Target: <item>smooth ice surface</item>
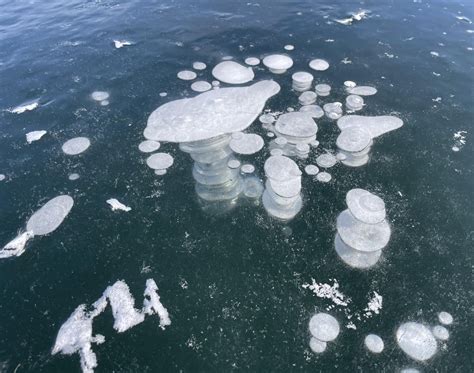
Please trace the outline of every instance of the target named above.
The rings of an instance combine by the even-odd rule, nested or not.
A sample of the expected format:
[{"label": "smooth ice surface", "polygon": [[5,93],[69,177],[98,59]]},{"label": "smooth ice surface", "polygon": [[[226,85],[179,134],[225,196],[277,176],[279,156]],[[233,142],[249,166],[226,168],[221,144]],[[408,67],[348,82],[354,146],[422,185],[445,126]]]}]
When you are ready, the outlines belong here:
[{"label": "smooth ice surface", "polygon": [[270,178],[282,182],[299,177],[301,176],[301,172],[298,166],[294,161],[287,157],[283,156],[272,156],[267,159],[264,165],[265,174]]},{"label": "smooth ice surface", "polygon": [[338,336],[340,331],[340,327],[338,321],[332,316],[326,313],[318,313],[313,315],[309,323],[309,330],[312,335],[319,340],[325,342],[333,341]]},{"label": "smooth ice surface", "polygon": [[346,203],[351,213],[356,219],[368,224],[376,224],[382,222],[386,216],[385,203],[381,198],[370,192],[360,188],[356,188],[349,191],[346,196]]},{"label": "smooth ice surface", "polygon": [[377,335],[373,334],[370,334],[365,337],[364,341],[365,345],[369,351],[373,353],[377,353],[377,354],[382,352],[384,348],[384,343],[382,339]]},{"label": "smooth ice surface", "polygon": [[104,342],[105,338],[100,335],[93,336],[92,324],[93,318],[85,310],[86,304],[81,304],[75,310],[59,329],[52,352],[53,355],[59,353],[69,355],[79,353],[81,366],[83,373],[92,373],[97,366],[97,359],[96,355],[92,350],[92,343],[100,344]]},{"label": "smooth ice surface", "polygon": [[354,249],[365,252],[372,252],[380,250],[388,244],[391,233],[390,227],[387,221],[385,220],[377,224],[366,224],[356,219],[348,209],[341,212],[337,219],[337,229],[342,241]]},{"label": "smooth ice surface", "polygon": [[126,212],[131,211],[131,208],[125,205],[116,199],[114,198],[110,199],[109,198],[106,202],[111,206],[112,211],[119,210],[125,211]]},{"label": "smooth ice surface", "polygon": [[186,81],[195,79],[197,76],[198,75],[194,72],[189,70],[184,70],[177,73],[177,77],[182,80],[184,80]]},{"label": "smooth ice surface", "polygon": [[365,269],[369,268],[375,265],[379,260],[383,251],[381,250],[370,252],[365,252],[356,250],[345,244],[340,237],[339,234],[336,234],[335,241],[335,250],[341,260],[352,268]]},{"label": "smooth ice surface", "polygon": [[338,127],[342,131],[346,129],[355,127],[365,129],[373,139],[383,134],[397,129],[403,126],[403,121],[395,116],[367,116],[351,115],[347,115],[340,118],[337,122]]},{"label": "smooth ice surface", "polygon": [[337,161],[336,157],[334,155],[327,153],[319,155],[316,159],[316,162],[319,167],[325,168],[329,168],[334,166],[335,164],[336,166]]},{"label": "smooth ice surface", "polygon": [[251,67],[247,67],[233,61],[223,61],[214,67],[212,71],[212,75],[217,79],[222,82],[230,84],[243,84],[248,82],[254,79],[254,73]]},{"label": "smooth ice surface", "polygon": [[344,151],[351,152],[359,152],[367,148],[371,144],[372,138],[368,131],[361,127],[348,127],[341,131],[339,135],[336,140],[336,144],[338,148]]},{"label": "smooth ice surface", "polygon": [[408,322],[399,326],[396,332],[396,341],[399,346],[407,355],[416,360],[423,361],[430,359],[437,351],[438,346],[436,340],[428,327],[420,323],[414,322]]},{"label": "smooth ice surface", "polygon": [[443,311],[438,314],[438,316],[439,322],[444,325],[451,325],[453,322],[453,318],[451,314],[447,312]]},{"label": "smooth ice surface", "polygon": [[256,66],[260,64],[260,59],[255,57],[247,57],[244,62],[248,65],[251,66]]},{"label": "smooth ice surface", "polygon": [[445,327],[440,325],[437,325],[433,327],[432,332],[435,338],[439,340],[445,341],[449,339],[449,332]]},{"label": "smooth ice surface", "polygon": [[319,173],[319,168],[315,165],[309,165],[305,166],[305,171],[307,175],[315,175]]},{"label": "smooth ice surface", "polygon": [[326,172],[319,172],[316,176],[317,181],[325,183],[330,182],[332,178],[331,174],[330,174]]},{"label": "smooth ice surface", "polygon": [[161,145],[160,142],[155,141],[151,140],[145,140],[140,143],[138,147],[141,152],[148,153],[153,152],[159,149]]},{"label": "smooth ice surface", "polygon": [[351,88],[347,91],[352,95],[367,96],[375,95],[377,93],[377,89],[373,87],[367,86],[357,86],[355,87]]},{"label": "smooth ice surface", "polygon": [[67,141],[62,145],[62,149],[65,154],[70,155],[77,155],[84,152],[84,151],[88,149],[90,145],[90,141],[88,138],[84,137],[77,137],[71,139]]},{"label": "smooth ice surface", "polygon": [[291,138],[304,139],[310,138],[317,134],[318,127],[316,123],[308,113],[300,112],[292,112],[281,115],[278,119],[275,125],[275,130],[282,135],[287,136]]},{"label": "smooth ice surface", "polygon": [[191,84],[191,89],[196,92],[205,92],[210,90],[211,88],[212,90],[212,86],[209,82],[205,81],[196,81]]},{"label": "smooth ice surface", "polygon": [[256,153],[262,149],[264,145],[264,140],[260,135],[254,134],[243,134],[239,139],[233,138],[229,144],[230,147],[235,153],[240,154],[248,155]]},{"label": "smooth ice surface", "polygon": [[223,88],[206,92],[190,99],[182,99],[170,102],[161,106],[150,115],[144,134],[147,139],[159,141],[186,142],[209,139],[224,134],[244,130],[258,117],[268,99],[280,91],[280,86],[274,81],[269,80],[256,83],[248,87],[241,87]]},{"label": "smooth ice surface", "polygon": [[311,337],[309,344],[311,350],[315,353],[321,353],[325,351],[327,347],[327,343],[320,340],[314,337]]},{"label": "smooth ice surface", "polygon": [[169,168],[174,162],[174,160],[172,156],[166,153],[156,153],[148,157],[146,161],[148,166],[153,169],[160,169],[160,170]]},{"label": "smooth ice surface", "polygon": [[59,227],[71,210],[74,204],[74,201],[72,197],[65,195],[60,195],[50,200],[32,215],[28,221],[26,227],[27,231],[31,231],[35,236],[40,235],[45,235],[51,233]]},{"label": "smooth ice surface", "polygon": [[293,62],[292,58],[286,55],[278,54],[274,54],[268,56],[263,59],[263,64],[273,72],[276,73],[284,73],[285,71],[293,66]]},{"label": "smooth ice surface", "polygon": [[40,140],[40,139],[48,132],[44,130],[40,130],[38,131],[33,131],[26,134],[26,139],[28,144],[31,144],[32,142]]},{"label": "smooth ice surface", "polygon": [[95,91],[91,94],[91,98],[96,101],[102,101],[107,100],[110,96],[111,95],[107,92],[103,91]]},{"label": "smooth ice surface", "polygon": [[328,69],[329,68],[329,64],[326,60],[320,59],[314,59],[309,62],[309,67],[314,70],[319,71],[324,71]]},{"label": "smooth ice surface", "polygon": [[160,326],[163,330],[167,326],[171,324],[171,320],[169,316],[168,310],[164,307],[160,300],[160,297],[158,293],[158,287],[156,283],[153,279],[147,279],[146,284],[146,288],[144,294],[143,313],[148,315],[157,314],[160,319]]}]

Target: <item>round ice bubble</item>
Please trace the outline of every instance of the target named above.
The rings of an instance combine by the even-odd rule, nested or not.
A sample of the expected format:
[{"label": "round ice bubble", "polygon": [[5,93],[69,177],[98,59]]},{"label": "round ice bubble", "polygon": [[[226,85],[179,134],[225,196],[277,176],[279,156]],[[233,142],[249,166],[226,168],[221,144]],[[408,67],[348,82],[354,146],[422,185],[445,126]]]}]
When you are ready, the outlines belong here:
[{"label": "round ice bubble", "polygon": [[326,61],[322,59],[314,59],[309,62],[309,67],[314,70],[319,71],[324,71],[328,69],[329,67],[329,63]]},{"label": "round ice bubble", "polygon": [[312,164],[305,166],[305,171],[307,175],[312,175],[310,176],[317,175],[319,172],[319,168],[315,165],[310,165]]},{"label": "round ice bubble", "polygon": [[224,61],[215,66],[212,71],[212,75],[217,79],[222,82],[230,84],[241,84],[246,83],[254,79],[254,74],[252,68],[243,66],[236,62],[232,61]]},{"label": "round ice bubble", "polygon": [[396,341],[399,346],[407,355],[416,360],[423,361],[430,359],[437,351],[438,346],[436,340],[428,327],[420,323],[414,322],[408,322],[399,326],[396,332]]},{"label": "round ice bubble", "polygon": [[158,169],[162,170],[168,168],[173,164],[174,160],[172,156],[166,153],[155,153],[147,158],[147,165],[151,168],[155,170]]},{"label": "round ice bubble", "polygon": [[87,150],[90,145],[90,141],[88,138],[84,137],[77,137],[71,139],[67,141],[62,145],[62,149],[65,154],[70,155],[77,155],[84,152],[86,150]]},{"label": "round ice bubble", "polygon": [[377,353],[377,354],[382,352],[384,348],[384,343],[382,339],[377,335],[373,334],[370,334],[365,337],[364,342],[367,349],[373,353]]},{"label": "round ice bubble", "polygon": [[453,323],[453,318],[451,314],[447,312],[443,311],[438,314],[438,318],[441,324],[442,323],[444,325],[449,325]]},{"label": "round ice bubble", "polygon": [[91,98],[96,101],[103,101],[108,99],[110,95],[108,92],[102,91],[95,91],[91,94]]},{"label": "round ice bubble", "polygon": [[338,321],[332,316],[326,313],[318,313],[313,315],[309,323],[309,330],[313,337],[317,338],[320,341],[327,342],[336,339],[340,331],[340,327]]},{"label": "round ice bubble", "polygon": [[212,86],[209,82],[205,81],[196,81],[191,84],[191,88],[193,91],[201,93],[209,90],[212,89]]},{"label": "round ice bubble", "polygon": [[205,70],[207,66],[205,63],[201,62],[197,62],[199,61],[193,63],[193,69],[198,70]]},{"label": "round ice bubble", "polygon": [[140,151],[146,153],[153,152],[159,149],[161,145],[160,142],[151,140],[145,140],[140,143],[138,147]]},{"label": "round ice bubble", "polygon": [[72,197],[65,195],[60,195],[50,200],[32,215],[28,221],[26,227],[27,231],[32,231],[34,235],[45,235],[51,233],[59,227],[71,210],[74,204],[74,201]]},{"label": "round ice bubble", "polygon": [[185,70],[178,72],[177,76],[179,79],[187,81],[188,80],[192,80],[196,78],[197,76],[198,75],[194,72],[189,70]]},{"label": "round ice bubble", "polygon": [[448,330],[443,326],[439,325],[437,325],[433,327],[432,332],[435,338],[439,340],[445,341],[448,340],[450,335]]},{"label": "round ice bubble", "polygon": [[332,177],[329,173],[325,172],[320,172],[316,175],[316,179],[320,182],[326,183],[330,181],[331,181]]},{"label": "round ice bubble", "polygon": [[330,168],[336,165],[337,161],[336,157],[334,155],[327,153],[319,155],[316,159],[316,162],[319,167],[326,168]]},{"label": "round ice bubble", "polygon": [[247,57],[244,62],[248,65],[251,66],[256,66],[260,64],[260,59],[259,59],[255,57]]},{"label": "round ice bubble", "polygon": [[327,347],[327,343],[319,340],[317,338],[313,337],[311,337],[309,344],[311,350],[315,353],[321,353],[325,351]]}]

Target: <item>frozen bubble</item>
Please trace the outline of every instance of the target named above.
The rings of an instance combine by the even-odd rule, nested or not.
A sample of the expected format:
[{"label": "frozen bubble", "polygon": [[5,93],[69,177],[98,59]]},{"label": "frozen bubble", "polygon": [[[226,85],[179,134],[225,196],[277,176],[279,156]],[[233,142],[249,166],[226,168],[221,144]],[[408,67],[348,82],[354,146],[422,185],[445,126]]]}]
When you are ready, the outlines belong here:
[{"label": "frozen bubble", "polygon": [[357,84],[355,82],[351,81],[346,81],[344,82],[344,86],[347,90],[348,89],[356,87]]},{"label": "frozen bubble", "polygon": [[453,318],[451,314],[447,312],[443,311],[438,314],[438,316],[439,322],[444,325],[451,325],[453,322]]},{"label": "frozen bubble", "polygon": [[373,87],[367,86],[357,86],[348,90],[348,93],[355,95],[364,96],[369,96],[374,95],[377,93],[377,89]]},{"label": "frozen bubble", "polygon": [[307,175],[317,175],[319,172],[319,168],[315,165],[310,164],[305,167],[305,171]]},{"label": "frozen bubble", "polygon": [[334,166],[335,164],[336,166],[337,161],[336,157],[334,155],[327,153],[319,155],[316,159],[316,162],[319,167],[325,168],[329,168]]},{"label": "frozen bubble", "polygon": [[205,70],[207,66],[205,63],[197,61],[193,63],[193,69],[198,70]]},{"label": "frozen bubble", "polygon": [[314,59],[310,61],[309,66],[312,69],[318,71],[324,71],[328,69],[329,67],[329,63],[326,61],[322,59]]},{"label": "frozen bubble", "polygon": [[125,205],[116,199],[114,198],[110,199],[109,199],[105,202],[111,206],[112,211],[119,210],[126,211],[124,212],[128,212],[132,209],[131,208]]},{"label": "frozen bubble", "polygon": [[345,154],[341,153],[337,153],[336,155],[336,159],[339,161],[343,161],[347,159],[347,156]]},{"label": "frozen bubble", "polygon": [[237,159],[233,159],[228,161],[227,166],[231,169],[235,169],[239,168],[241,164],[240,161],[236,160]]},{"label": "frozen bubble", "polygon": [[160,92],[159,95],[161,97],[166,97],[167,96],[167,92]]},{"label": "frozen bubble", "polygon": [[384,348],[384,343],[382,339],[377,335],[373,334],[370,334],[365,337],[364,341],[365,345],[369,351],[373,353],[377,353],[377,354],[382,352]]},{"label": "frozen bubble", "polygon": [[288,107],[286,110],[288,111],[286,112],[293,112],[296,110],[292,107]]},{"label": "frozen bubble", "polygon": [[104,100],[100,102],[100,105],[103,106],[108,106],[110,102],[108,100]]},{"label": "frozen bubble", "polygon": [[293,112],[291,113],[284,114],[279,117],[275,125],[275,130],[280,134],[286,137],[289,142],[296,142],[305,141],[309,142],[315,139],[318,128],[316,124],[310,115],[306,113],[302,112]]},{"label": "frozen bubble", "polygon": [[267,138],[268,137],[272,138],[273,137],[276,135],[272,132],[267,132],[266,136],[267,134]]},{"label": "frozen bubble", "polygon": [[297,72],[292,75],[292,81],[293,79],[294,83],[305,84],[311,84],[313,80],[314,79],[312,74],[308,73],[309,72],[299,71],[301,72]]},{"label": "frozen bubble", "polygon": [[306,154],[309,153],[310,149],[310,146],[306,143],[300,143],[296,144],[296,149],[297,153],[302,153]]},{"label": "frozen bubble", "polygon": [[343,130],[339,135],[336,140],[336,144],[338,148],[344,151],[351,152],[360,152],[368,147],[372,143],[372,138],[369,132],[362,128],[358,127],[350,127]]},{"label": "frozen bubble", "polygon": [[182,99],[166,103],[155,110],[148,119],[147,126],[144,132],[145,138],[156,141],[187,142],[210,139],[217,136],[246,129],[256,119],[263,109],[266,100],[279,92],[280,87],[276,82],[268,80],[259,82],[247,87],[239,87],[223,88],[206,92],[189,99]]},{"label": "frozen bubble", "polygon": [[323,115],[324,117],[324,112],[322,108],[320,106],[316,105],[303,105],[299,110],[300,112],[304,112],[309,114],[312,117],[317,119],[322,117]]},{"label": "frozen bubble", "polygon": [[293,66],[293,60],[288,56],[280,54],[273,54],[275,55],[270,55],[264,58],[263,60],[263,64],[273,73],[278,74],[282,74],[286,72],[286,70],[287,70]]},{"label": "frozen bubble", "polygon": [[72,181],[78,180],[80,177],[81,176],[77,173],[71,173],[68,177],[69,180]]},{"label": "frozen bubble", "polygon": [[296,178],[292,178],[285,181],[276,181],[269,178],[266,183],[266,188],[277,194],[279,197],[288,198],[293,198],[299,195],[301,188],[301,176]]},{"label": "frozen bubble", "polygon": [[76,155],[81,153],[88,149],[90,145],[90,141],[88,138],[84,137],[77,137],[67,141],[62,145],[62,149],[65,154],[72,155]]},{"label": "frozen bubble", "polygon": [[235,153],[240,154],[248,155],[256,153],[262,149],[264,145],[264,141],[262,137],[256,134],[243,134],[241,138],[238,139],[232,138],[229,144],[230,147]]},{"label": "frozen bubble", "polygon": [[435,338],[440,340],[444,341],[448,340],[450,335],[448,330],[443,326],[439,325],[438,325],[434,327],[433,328],[432,332]]},{"label": "frozen bubble", "polygon": [[342,105],[340,102],[334,102],[332,103],[328,103],[323,106],[323,109],[327,117],[334,120],[339,119],[342,115],[343,114]]},{"label": "frozen bubble", "polygon": [[386,220],[376,224],[367,224],[360,221],[355,218],[347,208],[337,217],[337,230],[343,241],[352,248],[360,251],[371,252],[380,250],[388,244],[390,238],[391,232],[390,226]]},{"label": "frozen bubble", "polygon": [[250,66],[256,66],[260,64],[260,59],[255,57],[249,57],[245,59],[245,63]]},{"label": "frozen bubble", "polygon": [[243,192],[246,197],[251,198],[259,198],[263,194],[264,188],[261,182],[257,177],[251,176],[249,177],[244,178],[243,183]]},{"label": "frozen bubble", "polygon": [[284,48],[285,50],[290,51],[294,50],[296,48],[292,45],[285,45]]},{"label": "frozen bubble", "polygon": [[330,181],[331,181],[332,177],[329,173],[325,172],[320,172],[316,175],[316,179],[320,182],[326,183]]},{"label": "frozen bubble", "polygon": [[262,196],[262,202],[265,208],[270,215],[279,219],[284,220],[288,220],[293,218],[301,210],[302,206],[302,199],[299,195],[294,198],[290,199],[290,203],[286,205],[282,206],[275,202],[274,197],[271,196],[269,190],[265,190]]},{"label": "frozen bubble", "polygon": [[111,95],[107,92],[103,91],[95,91],[91,94],[91,98],[96,101],[102,101],[107,100],[110,96]]},{"label": "frozen bubble", "polygon": [[340,118],[337,122],[338,127],[342,131],[346,130],[345,129],[357,127],[366,130],[370,135],[372,139],[381,135],[399,128],[403,126],[403,121],[395,116],[373,116],[347,115]]},{"label": "frozen bubble", "polygon": [[362,97],[357,95],[352,94],[347,97],[346,98],[346,107],[350,110],[359,110],[363,107],[364,103],[364,101]]},{"label": "frozen bubble", "polygon": [[319,146],[320,142],[318,140],[314,140],[310,142],[310,145],[315,148],[317,148]]},{"label": "frozen bubble", "polygon": [[251,164],[245,164],[241,166],[241,171],[245,174],[250,174],[254,173],[255,169],[255,167]]},{"label": "frozen bubble", "polygon": [[326,313],[318,313],[313,315],[309,323],[309,330],[313,337],[317,338],[320,341],[327,342],[332,341],[338,337],[340,331],[340,327],[338,321],[332,316]]},{"label": "frozen bubble", "polygon": [[167,172],[167,170],[165,169],[156,169],[155,171],[154,169],[154,174],[158,176],[162,176],[166,174]]},{"label": "frozen bubble", "polygon": [[317,95],[315,92],[311,91],[308,91],[301,94],[298,99],[300,104],[304,105],[308,105],[312,104],[316,101]]},{"label": "frozen bubble", "polygon": [[396,340],[399,346],[407,355],[416,360],[423,361],[430,359],[437,351],[437,342],[429,328],[420,323],[412,322],[408,322],[401,325],[396,332]]},{"label": "frozen bubble", "polygon": [[421,372],[417,369],[413,368],[405,368],[401,370],[400,373],[419,373]]},{"label": "frozen bubble", "polygon": [[385,203],[382,199],[366,190],[356,188],[349,191],[346,196],[346,201],[348,208],[353,216],[360,221],[369,224],[374,224],[381,223],[386,217]]},{"label": "frozen bubble", "polygon": [[321,353],[325,351],[327,346],[327,343],[320,340],[314,337],[311,337],[309,344],[311,350],[315,353]]},{"label": "frozen bubble", "polygon": [[327,96],[330,94],[331,88],[328,84],[318,84],[315,86],[315,90],[318,96]]},{"label": "frozen bubble", "polygon": [[270,152],[271,156],[282,156],[284,153],[282,149],[281,149],[275,148],[277,149],[272,149]]},{"label": "frozen bubble", "polygon": [[191,89],[196,92],[204,92],[209,90],[212,89],[212,85],[206,81],[197,81],[191,84]]},{"label": "frozen bubble", "polygon": [[339,234],[336,234],[335,241],[335,250],[338,255],[341,259],[344,262],[352,268],[365,269],[369,268],[375,265],[379,260],[382,254],[382,250],[371,252],[365,252],[356,250],[345,244],[340,237]]},{"label": "frozen bubble", "polygon": [[186,81],[195,79],[197,76],[198,75],[194,72],[189,70],[184,70],[177,73],[177,77],[182,80],[184,80]]},{"label": "frozen bubble", "polygon": [[155,153],[147,158],[146,162],[149,167],[156,170],[157,169],[163,170],[168,168],[173,164],[174,160],[172,156],[166,153]]},{"label": "frozen bubble", "polygon": [[211,85],[215,88],[220,86],[220,82],[217,80],[213,80],[211,83]]},{"label": "frozen bubble", "polygon": [[274,123],[276,119],[275,118],[273,115],[269,114],[264,114],[259,117],[259,121],[263,124],[270,124]]},{"label": "frozen bubble", "polygon": [[44,130],[40,130],[38,131],[33,131],[26,134],[26,139],[28,144],[31,144],[32,142],[40,140],[40,139],[48,132]]},{"label": "frozen bubble", "polygon": [[212,71],[212,75],[217,79],[222,82],[230,84],[241,84],[246,83],[254,79],[254,75],[253,71],[251,67],[246,67],[236,62],[232,61],[224,61],[215,66]]},{"label": "frozen bubble", "polygon": [[242,132],[235,132],[231,134],[231,138],[234,139],[240,140],[244,138],[245,134]]},{"label": "frozen bubble", "polygon": [[146,153],[153,152],[159,149],[161,145],[160,142],[151,140],[145,140],[140,143],[138,147],[140,151]]},{"label": "frozen bubble", "polygon": [[31,216],[27,223],[26,229],[36,235],[45,235],[50,233],[57,229],[68,215],[74,204],[74,200],[70,196],[64,195],[60,195],[50,200],[45,204]]},{"label": "frozen bubble", "polygon": [[265,174],[270,178],[276,181],[284,182],[301,176],[302,173],[295,162],[289,158],[284,156],[272,156],[267,159],[264,165]]}]

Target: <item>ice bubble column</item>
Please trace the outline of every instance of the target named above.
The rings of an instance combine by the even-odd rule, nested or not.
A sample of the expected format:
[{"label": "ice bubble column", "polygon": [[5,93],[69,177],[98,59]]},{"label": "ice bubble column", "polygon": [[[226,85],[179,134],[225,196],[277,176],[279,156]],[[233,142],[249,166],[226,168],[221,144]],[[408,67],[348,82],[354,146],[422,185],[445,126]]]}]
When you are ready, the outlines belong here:
[{"label": "ice bubble column", "polygon": [[239,169],[233,169],[228,166],[228,162],[234,158],[233,153],[229,146],[231,135],[225,134],[208,139],[190,142],[180,143],[179,146],[182,151],[189,153],[194,162],[192,174],[196,182],[196,192],[200,198],[206,201],[219,201],[232,200],[238,197],[242,190],[241,179]]}]

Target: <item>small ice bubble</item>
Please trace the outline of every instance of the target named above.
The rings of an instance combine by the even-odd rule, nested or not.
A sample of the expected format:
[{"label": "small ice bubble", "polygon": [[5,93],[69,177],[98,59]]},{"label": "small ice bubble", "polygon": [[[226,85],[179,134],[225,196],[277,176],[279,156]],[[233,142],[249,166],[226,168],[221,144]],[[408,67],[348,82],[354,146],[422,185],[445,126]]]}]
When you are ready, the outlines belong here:
[{"label": "small ice bubble", "polygon": [[100,102],[100,105],[103,106],[108,106],[110,102],[108,100],[104,100]]},{"label": "small ice bubble", "polygon": [[165,169],[156,169],[155,171],[154,169],[154,174],[158,176],[162,176],[166,174],[167,172],[167,170]]},{"label": "small ice bubble", "polygon": [[112,211],[119,210],[126,211],[124,212],[128,212],[132,209],[117,200],[118,199],[112,198],[106,201],[111,207]]},{"label": "small ice bubble", "polygon": [[249,164],[245,164],[241,166],[241,169],[242,173],[246,174],[250,174],[254,173],[255,169],[255,167],[253,165]]},{"label": "small ice bubble", "polygon": [[205,63],[201,62],[194,62],[193,65],[193,69],[198,70],[205,70],[207,66]]},{"label": "small ice bubble", "polygon": [[439,322],[444,325],[451,325],[453,322],[453,318],[451,314],[447,312],[443,311],[438,314],[438,316]]},{"label": "small ice bubble", "polygon": [[77,173],[71,173],[68,177],[68,178],[70,181],[74,181],[80,178],[80,175]]},{"label": "small ice bubble", "polygon": [[326,183],[330,181],[331,181],[332,177],[329,173],[325,172],[321,172],[316,175],[316,179],[320,182]]},{"label": "small ice bubble", "polygon": [[159,169],[160,170],[166,169],[172,166],[174,160],[172,156],[166,153],[156,153],[148,157],[146,161],[148,166],[153,169],[155,170]]},{"label": "small ice bubble", "polygon": [[336,165],[337,161],[336,157],[331,154],[327,153],[326,154],[322,154],[320,155],[316,158],[316,162],[319,167],[326,168],[330,168]]},{"label": "small ice bubble", "polygon": [[159,95],[161,97],[166,97],[167,96],[167,92],[160,92]]},{"label": "small ice bubble", "polygon": [[326,61],[322,59],[314,59],[309,62],[309,67],[314,70],[319,71],[324,71],[328,69],[329,67],[329,63]]},{"label": "small ice bubble", "polygon": [[259,59],[255,57],[247,57],[244,62],[248,65],[251,66],[256,66],[260,64],[260,59]]},{"label": "small ice bubble", "polygon": [[399,346],[407,355],[416,360],[423,361],[430,359],[437,351],[437,342],[429,328],[420,323],[412,322],[408,322],[399,326],[396,332],[396,341]]},{"label": "small ice bubble", "polygon": [[191,88],[193,91],[201,93],[209,90],[212,89],[212,85],[206,81],[197,81],[191,84]]},{"label": "small ice bubble", "polygon": [[4,174],[0,174],[0,181],[2,181],[6,179],[6,176]]},{"label": "small ice bubble", "polygon": [[439,57],[439,53],[434,51],[431,51],[430,54],[434,57]]},{"label": "small ice bubble", "polygon": [[449,331],[443,326],[437,325],[433,328],[432,332],[435,338],[436,338],[439,340],[445,341],[449,339]]},{"label": "small ice bubble", "polygon": [[382,339],[377,335],[373,334],[370,334],[365,337],[364,342],[367,349],[373,353],[377,353],[377,354],[382,352],[384,348],[384,343]]},{"label": "small ice bubble", "polygon": [[263,64],[273,73],[278,74],[282,74],[286,72],[290,68],[293,66],[293,60],[289,56],[277,54],[267,56],[263,60]]},{"label": "small ice bubble", "polygon": [[195,79],[197,76],[198,75],[194,72],[189,70],[184,70],[177,73],[177,77],[182,80],[184,80],[186,81]]},{"label": "small ice bubble", "polygon": [[88,138],[84,137],[77,137],[69,140],[65,142],[62,146],[62,150],[65,154],[70,155],[77,155],[82,153],[88,149],[90,145],[90,141]]},{"label": "small ice bubble", "polygon": [[308,165],[305,167],[305,171],[307,175],[317,175],[319,172],[319,168],[315,165]]},{"label": "small ice bubble", "polygon": [[262,149],[264,145],[264,141],[262,137],[256,134],[242,134],[241,138],[232,138],[229,144],[230,147],[235,153],[240,154],[248,155],[256,153]]},{"label": "small ice bubble", "polygon": [[234,159],[230,160],[227,164],[227,166],[231,169],[235,169],[239,168],[241,164],[240,161],[236,160],[237,159]]},{"label": "small ice bubble", "polygon": [[95,91],[91,94],[91,98],[96,101],[102,101],[107,100],[110,96],[111,95],[107,92],[103,91]]},{"label": "small ice bubble", "polygon": [[48,132],[44,130],[40,130],[38,131],[33,131],[26,134],[26,139],[28,144],[31,144],[32,142],[40,140],[40,139]]},{"label": "small ice bubble", "polygon": [[292,45],[285,45],[284,48],[285,50],[290,51],[294,50],[296,48]]},{"label": "small ice bubble", "polygon": [[311,350],[315,353],[321,353],[325,351],[327,346],[327,343],[320,340],[314,337],[311,337],[309,344]]},{"label": "small ice bubble", "polygon": [[338,337],[340,331],[340,327],[338,321],[332,316],[326,313],[318,313],[313,315],[309,323],[309,330],[312,335],[320,341],[327,342],[332,341]]},{"label": "small ice bubble", "polygon": [[230,84],[241,84],[246,83],[254,79],[254,73],[251,67],[246,67],[236,62],[232,61],[224,61],[215,66],[212,71],[212,75],[217,79],[222,82]]},{"label": "small ice bubble", "polygon": [[161,145],[160,142],[151,140],[145,140],[140,143],[138,147],[140,151],[146,153],[153,152],[159,149]]}]

